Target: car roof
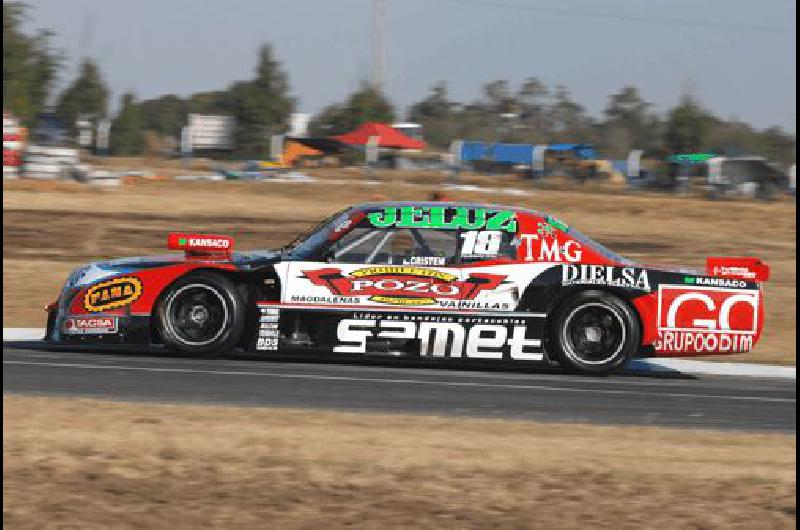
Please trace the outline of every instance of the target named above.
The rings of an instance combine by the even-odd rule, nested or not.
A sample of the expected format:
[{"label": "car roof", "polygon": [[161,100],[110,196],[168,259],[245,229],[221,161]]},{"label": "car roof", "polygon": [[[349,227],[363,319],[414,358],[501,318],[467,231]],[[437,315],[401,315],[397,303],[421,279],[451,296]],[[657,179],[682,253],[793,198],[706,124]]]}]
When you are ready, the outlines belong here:
[{"label": "car roof", "polygon": [[465,207],[473,209],[481,209],[508,210],[537,215],[541,215],[541,212],[530,209],[514,206],[489,203],[449,201],[385,201],[381,202],[371,202],[354,205],[352,209],[361,210],[369,210],[380,209],[388,207],[403,207],[407,206],[424,207]]}]

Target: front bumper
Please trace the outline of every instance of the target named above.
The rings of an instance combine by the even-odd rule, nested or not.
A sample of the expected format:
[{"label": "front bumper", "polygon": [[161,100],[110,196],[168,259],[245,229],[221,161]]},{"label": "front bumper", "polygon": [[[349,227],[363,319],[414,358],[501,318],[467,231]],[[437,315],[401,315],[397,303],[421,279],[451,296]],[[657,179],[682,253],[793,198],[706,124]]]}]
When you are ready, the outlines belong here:
[{"label": "front bumper", "polygon": [[65,312],[61,304],[56,303],[48,305],[46,309],[48,313],[45,341],[57,344],[115,344],[148,345],[155,343],[155,338],[151,328],[151,318],[145,315],[113,314],[70,315]]}]

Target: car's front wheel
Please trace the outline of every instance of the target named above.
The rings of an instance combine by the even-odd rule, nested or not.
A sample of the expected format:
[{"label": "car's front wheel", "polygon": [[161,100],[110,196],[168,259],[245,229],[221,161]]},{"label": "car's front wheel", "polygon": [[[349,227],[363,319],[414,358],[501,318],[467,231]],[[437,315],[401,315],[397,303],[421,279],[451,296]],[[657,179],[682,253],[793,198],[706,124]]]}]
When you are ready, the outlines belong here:
[{"label": "car's front wheel", "polygon": [[556,360],[567,370],[590,374],[606,374],[622,368],[638,349],[641,334],[636,314],[629,305],[612,294],[601,291],[583,291],[572,296],[559,306],[551,325],[551,343]]},{"label": "car's front wheel", "polygon": [[184,354],[206,356],[225,353],[231,349],[239,342],[245,327],[245,305],[233,282],[218,274],[204,272],[191,274],[179,279],[169,287],[157,309],[159,330],[164,343],[169,349]]}]

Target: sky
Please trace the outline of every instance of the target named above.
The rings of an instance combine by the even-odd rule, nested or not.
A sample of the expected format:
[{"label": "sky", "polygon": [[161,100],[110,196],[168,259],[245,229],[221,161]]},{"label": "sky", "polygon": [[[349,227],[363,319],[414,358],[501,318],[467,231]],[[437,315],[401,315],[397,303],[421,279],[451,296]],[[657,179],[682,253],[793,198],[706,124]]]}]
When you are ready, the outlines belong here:
[{"label": "sky", "polygon": [[[469,102],[479,98],[483,83],[506,78],[515,88],[524,78],[535,75],[551,87],[562,83],[591,114],[599,117],[611,94],[626,85],[634,85],[662,113],[688,91],[719,116],[747,121],[760,128],[776,125],[796,134],[796,0],[438,0],[385,0],[386,93],[401,111],[425,96],[435,82],[446,81],[453,101]],[[83,56],[97,59],[116,100],[125,91],[133,90],[140,98],[222,89],[234,81],[252,78],[259,44],[271,42],[287,73],[301,112],[315,113],[327,105],[341,101],[371,75],[373,31],[373,0],[125,0],[25,0],[31,7],[28,29],[53,29],[55,45],[63,51],[67,60],[61,87],[73,77]]]}]

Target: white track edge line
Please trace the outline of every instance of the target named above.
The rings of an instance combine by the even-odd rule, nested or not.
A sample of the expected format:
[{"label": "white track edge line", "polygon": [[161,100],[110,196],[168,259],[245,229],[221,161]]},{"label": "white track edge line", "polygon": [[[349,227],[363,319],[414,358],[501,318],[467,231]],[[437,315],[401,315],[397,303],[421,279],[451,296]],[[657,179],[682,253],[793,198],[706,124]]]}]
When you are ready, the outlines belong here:
[{"label": "white track edge line", "polygon": [[[773,378],[796,379],[796,367],[792,367],[751,363],[731,363],[719,361],[700,361],[687,359],[669,358],[634,359],[629,365],[627,370],[637,372],[678,372],[690,374]],[[3,341],[34,341],[42,339],[46,330],[42,328],[3,328]]]},{"label": "white track edge line", "polygon": [[183,373],[209,375],[270,377],[276,378],[379,383],[428,385],[439,386],[488,388],[506,388],[516,390],[538,390],[560,392],[649,396],[698,399],[714,399],[734,401],[746,401],[788,403],[797,403],[795,398],[776,398],[757,396],[736,396],[711,394],[670,393],[647,392],[624,390],[577,388],[542,385],[529,385],[430,380],[378,378],[347,376],[329,376],[313,374],[291,374],[268,372],[236,371],[224,371],[172,368],[138,367],[115,365],[96,365],[84,363],[52,363],[21,361],[3,361],[3,365],[32,365],[59,368],[138,371],[169,373]]}]

